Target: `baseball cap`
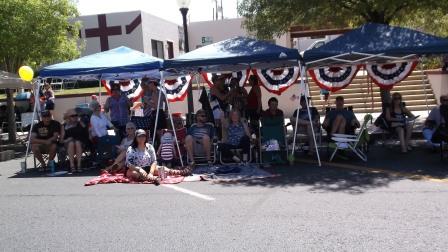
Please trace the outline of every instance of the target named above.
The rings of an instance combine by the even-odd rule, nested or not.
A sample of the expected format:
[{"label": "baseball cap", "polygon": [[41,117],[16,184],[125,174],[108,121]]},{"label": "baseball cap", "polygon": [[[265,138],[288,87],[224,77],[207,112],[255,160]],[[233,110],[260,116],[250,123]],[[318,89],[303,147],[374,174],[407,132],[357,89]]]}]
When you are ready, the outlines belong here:
[{"label": "baseball cap", "polygon": [[136,134],[137,137],[143,135],[147,136],[146,135],[146,132],[142,129],[138,129],[135,134]]}]

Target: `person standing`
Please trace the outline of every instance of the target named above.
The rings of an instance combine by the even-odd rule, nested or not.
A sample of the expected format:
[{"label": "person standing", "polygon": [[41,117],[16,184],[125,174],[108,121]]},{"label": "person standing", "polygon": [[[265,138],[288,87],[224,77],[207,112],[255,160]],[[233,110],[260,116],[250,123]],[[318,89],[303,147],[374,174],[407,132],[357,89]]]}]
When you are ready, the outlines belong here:
[{"label": "person standing", "polygon": [[129,121],[130,109],[132,105],[131,101],[128,98],[125,94],[121,94],[120,87],[119,85],[113,85],[111,91],[111,95],[106,101],[104,106],[104,110],[106,113],[110,112],[110,116],[112,124],[117,128],[119,133],[120,139],[125,136],[125,131],[126,125]]},{"label": "person standing", "polygon": [[49,111],[52,113],[54,111],[55,107],[55,94],[51,87],[50,82],[49,84],[48,82],[44,84],[43,96],[41,101],[42,109],[45,110]]},{"label": "person standing", "polygon": [[258,80],[258,78],[254,75],[253,75],[249,77],[249,84],[251,87],[251,89],[247,97],[247,106],[246,115],[250,121],[250,127],[252,131],[258,133],[258,129],[260,116],[262,112],[262,102],[261,100],[262,96],[260,86]]}]

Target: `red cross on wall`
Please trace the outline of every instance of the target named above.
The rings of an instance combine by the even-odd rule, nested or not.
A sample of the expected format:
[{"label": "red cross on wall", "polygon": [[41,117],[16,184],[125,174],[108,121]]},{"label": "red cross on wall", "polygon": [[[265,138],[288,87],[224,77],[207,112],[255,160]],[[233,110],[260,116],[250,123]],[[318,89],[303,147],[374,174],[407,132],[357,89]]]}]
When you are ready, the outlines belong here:
[{"label": "red cross on wall", "polygon": [[118,35],[122,35],[122,33],[121,26],[114,26],[108,27],[107,25],[106,16],[105,14],[101,14],[97,16],[98,18],[98,28],[96,28],[86,29],[85,32],[86,38],[95,37],[99,37],[100,39],[100,43],[101,51],[104,51],[109,50],[109,45],[108,38],[109,36]]}]

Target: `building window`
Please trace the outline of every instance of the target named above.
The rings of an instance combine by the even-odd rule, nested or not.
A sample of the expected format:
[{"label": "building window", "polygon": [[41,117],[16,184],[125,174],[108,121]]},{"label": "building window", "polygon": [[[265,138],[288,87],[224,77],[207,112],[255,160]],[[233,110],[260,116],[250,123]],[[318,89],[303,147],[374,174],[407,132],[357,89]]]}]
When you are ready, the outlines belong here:
[{"label": "building window", "polygon": [[151,40],[152,54],[152,56],[157,57],[163,59],[165,59],[164,55],[164,51],[163,42],[161,41],[155,40]]}]

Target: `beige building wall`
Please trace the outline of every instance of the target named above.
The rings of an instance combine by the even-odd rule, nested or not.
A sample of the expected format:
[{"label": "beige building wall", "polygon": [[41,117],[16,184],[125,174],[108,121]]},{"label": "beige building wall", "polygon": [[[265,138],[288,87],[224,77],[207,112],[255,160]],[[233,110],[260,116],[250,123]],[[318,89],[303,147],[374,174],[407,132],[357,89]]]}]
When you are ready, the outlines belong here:
[{"label": "beige building wall", "polygon": [[[108,36],[109,50],[117,47],[124,46],[134,49],[134,50],[143,51],[144,49],[142,37],[142,25],[137,26],[130,34],[126,34],[126,25],[132,24],[132,21],[140,15],[141,11],[133,11],[129,12],[125,12],[115,13],[106,14],[107,27],[117,26],[121,26],[121,31],[122,35],[116,35]],[[79,19],[82,23],[81,36],[85,43],[85,48],[82,52],[82,56],[88,55],[96,53],[101,52],[100,41],[100,37],[94,37],[86,38],[86,29],[99,28],[98,15],[88,15],[86,16],[80,16]]]},{"label": "beige building wall", "polygon": [[168,46],[167,42],[173,42],[173,47],[174,57],[177,57],[179,54],[179,26],[176,24],[155,16],[142,12],[143,41],[144,52],[152,56],[152,50],[151,39],[155,40],[162,41],[164,46],[164,58],[168,60]]},{"label": "beige building wall", "polygon": [[[201,46],[209,44],[218,42],[224,40],[237,36],[251,36],[242,26],[243,18],[235,18],[233,19],[227,19],[211,21],[193,22],[189,24],[188,28],[189,36],[189,40],[190,50],[193,50]],[[278,38],[275,39],[276,44],[282,46],[287,47],[291,47],[290,41],[289,34],[285,34]],[[205,39],[204,44],[203,42],[203,38]]]}]

